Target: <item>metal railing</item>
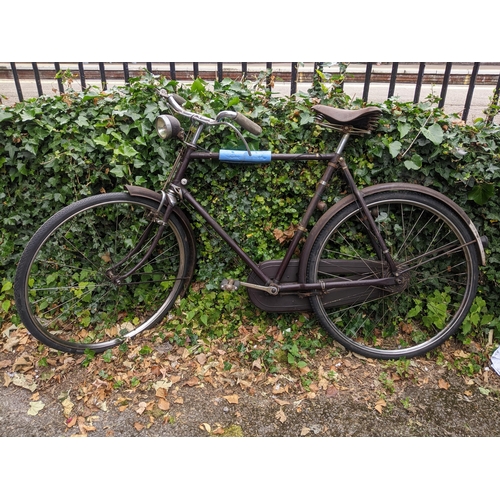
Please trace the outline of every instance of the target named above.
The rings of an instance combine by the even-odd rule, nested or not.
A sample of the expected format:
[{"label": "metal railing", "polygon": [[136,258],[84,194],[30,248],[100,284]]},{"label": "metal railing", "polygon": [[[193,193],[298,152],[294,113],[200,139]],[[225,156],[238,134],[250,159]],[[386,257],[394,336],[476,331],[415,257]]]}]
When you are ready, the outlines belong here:
[{"label": "metal railing", "polygon": [[[198,77],[208,81],[220,81],[224,78],[239,79],[243,78],[255,79],[262,75],[263,71],[267,72],[267,86],[274,86],[277,81],[289,83],[289,94],[296,94],[299,85],[312,84],[318,70],[331,73],[340,72],[340,66],[328,63],[220,63],[150,63],[13,63],[0,63],[0,100],[6,82],[14,82],[18,101],[25,99],[22,82],[35,81],[37,96],[44,95],[43,81],[51,80],[53,85],[57,81],[57,92],[65,93],[65,88],[61,78],[56,78],[59,72],[68,70],[80,84],[82,88],[96,83],[106,91],[110,82],[128,82],[131,78],[141,75],[146,70],[154,74],[162,75],[176,81],[192,81]],[[478,86],[487,85],[491,87],[490,109],[498,109],[498,98],[500,91],[500,63],[369,63],[352,63],[348,66],[342,85],[356,82],[362,84],[362,98],[366,103],[374,85],[383,82],[388,84],[387,98],[394,96],[396,91],[396,84],[414,84],[413,102],[419,102],[423,87],[430,84],[440,86],[439,107],[445,106],[450,85],[458,85],[467,87],[467,94],[462,107],[461,119],[467,121],[475,90]],[[489,114],[487,119],[491,121],[494,115]]]}]

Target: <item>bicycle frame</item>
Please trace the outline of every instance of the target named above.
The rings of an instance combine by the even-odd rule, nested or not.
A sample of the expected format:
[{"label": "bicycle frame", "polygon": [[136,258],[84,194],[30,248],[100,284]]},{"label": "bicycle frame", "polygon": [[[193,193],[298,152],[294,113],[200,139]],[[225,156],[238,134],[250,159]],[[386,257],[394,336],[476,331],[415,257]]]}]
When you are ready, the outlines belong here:
[{"label": "bicycle frame", "polygon": [[395,276],[363,280],[363,286],[391,286],[399,283],[396,267],[378,230],[372,215],[368,209],[341,154],[349,137],[347,132],[341,139],[335,153],[325,154],[292,154],[280,153],[271,155],[271,161],[328,161],[327,166],[320,180],[303,216],[296,232],[290,243],[285,255],[274,278],[270,279],[262,270],[228,234],[194,197],[185,186],[188,182],[184,175],[191,161],[196,160],[219,160],[219,153],[196,151],[194,145],[188,144],[182,154],[181,164],[167,190],[167,198],[171,210],[167,209],[163,220],[166,221],[177,199],[183,200],[193,207],[194,209],[236,253],[241,260],[254,272],[265,285],[261,286],[251,283],[239,282],[240,285],[263,290],[272,295],[276,295],[281,292],[291,293],[295,292],[300,293],[338,288],[359,287],[361,283],[354,281],[347,281],[308,283],[301,282],[295,283],[281,283],[283,276],[302,237],[307,230],[310,219],[330,181],[334,172],[341,168],[352,191],[361,206],[370,228],[382,250],[380,258],[384,258],[388,266],[393,272]]}]

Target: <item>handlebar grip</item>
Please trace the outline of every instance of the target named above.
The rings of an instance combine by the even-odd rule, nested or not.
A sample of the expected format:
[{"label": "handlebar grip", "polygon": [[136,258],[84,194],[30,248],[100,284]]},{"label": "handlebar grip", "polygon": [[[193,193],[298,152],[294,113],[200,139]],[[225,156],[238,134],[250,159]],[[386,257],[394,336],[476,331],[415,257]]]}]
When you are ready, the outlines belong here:
[{"label": "handlebar grip", "polygon": [[260,135],[262,132],[262,128],[251,120],[245,116],[238,112],[237,111],[236,118],[233,120],[244,129],[256,136]]},{"label": "handlebar grip", "polygon": [[180,96],[176,94],[171,94],[170,96],[181,106],[182,106],[185,104],[186,100]]}]

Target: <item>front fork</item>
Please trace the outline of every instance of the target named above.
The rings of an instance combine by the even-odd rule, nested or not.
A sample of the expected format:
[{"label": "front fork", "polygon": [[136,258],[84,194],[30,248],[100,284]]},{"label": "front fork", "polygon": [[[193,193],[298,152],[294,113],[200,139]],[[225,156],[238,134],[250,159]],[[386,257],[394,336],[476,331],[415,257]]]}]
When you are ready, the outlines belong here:
[{"label": "front fork", "polygon": [[[163,233],[165,227],[175,205],[172,198],[174,197],[173,193],[166,193],[162,190],[162,199],[156,211],[149,212],[151,221],[144,231],[136,246],[121,260],[106,271],[106,275],[115,285],[121,285],[125,279],[132,275],[146,263],[150,257],[159,241]],[[123,274],[115,274],[114,271],[139,252],[149,237],[154,226],[159,225],[158,230],[146,253],[138,263],[130,270]],[[166,205],[164,216],[160,218],[162,208]]]}]

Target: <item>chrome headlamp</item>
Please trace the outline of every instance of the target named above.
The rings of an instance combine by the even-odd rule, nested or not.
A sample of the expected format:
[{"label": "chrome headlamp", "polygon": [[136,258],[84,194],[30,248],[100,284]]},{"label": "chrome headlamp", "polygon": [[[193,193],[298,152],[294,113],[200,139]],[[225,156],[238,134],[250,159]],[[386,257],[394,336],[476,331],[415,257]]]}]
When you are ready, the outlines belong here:
[{"label": "chrome headlamp", "polygon": [[165,139],[172,138],[170,137],[180,138],[180,134],[182,134],[183,130],[179,121],[174,116],[168,115],[161,115],[156,118],[155,126],[158,134],[160,138]]}]

